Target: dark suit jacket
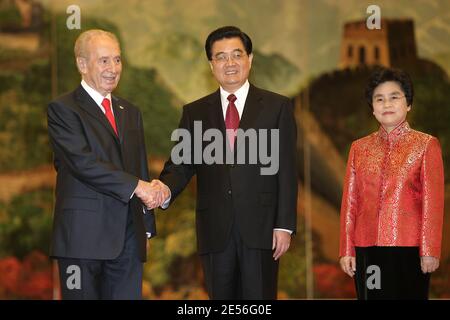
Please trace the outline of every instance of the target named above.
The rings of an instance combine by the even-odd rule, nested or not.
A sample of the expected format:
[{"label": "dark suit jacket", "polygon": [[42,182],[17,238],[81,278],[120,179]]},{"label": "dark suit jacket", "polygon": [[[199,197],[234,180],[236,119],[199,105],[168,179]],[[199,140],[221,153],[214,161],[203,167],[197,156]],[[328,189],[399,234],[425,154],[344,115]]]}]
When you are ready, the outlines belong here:
[{"label": "dark suit jacket", "polygon": [[50,255],[56,257],[91,259],[112,259],[118,256],[123,249],[128,211],[131,210],[139,245],[140,259],[146,261],[146,231],[156,234],[153,211],[143,213],[143,207],[139,199],[135,196],[130,200],[131,195],[137,185],[138,179],[149,181],[142,117],[139,110],[127,101],[113,96],[112,103],[119,137],[116,136],[109,122],[96,103],[80,85],[75,91],[64,95],[49,104],[48,109],[48,131],[54,154],[54,165],[57,172],[56,195],[51,251]]},{"label": "dark suit jacket", "polygon": [[[240,123],[240,128],[246,130],[250,128],[259,129],[279,129],[279,172],[274,175],[260,175],[261,163],[228,165],[224,164],[185,164],[177,165],[168,159],[159,178],[171,189],[172,202],[188,183],[193,175],[197,174],[197,200],[196,213],[197,241],[200,254],[220,251],[224,249],[230,234],[233,222],[237,224],[245,244],[252,248],[271,249],[273,228],[282,228],[296,231],[297,176],[296,163],[296,127],[291,100],[277,94],[257,88],[251,84]],[[220,91],[218,90],[212,94],[184,106],[179,127],[189,130],[193,138],[194,121],[202,121],[203,131],[212,128],[220,129],[225,137],[225,126],[220,98]],[[210,143],[203,141],[203,148]]]}]

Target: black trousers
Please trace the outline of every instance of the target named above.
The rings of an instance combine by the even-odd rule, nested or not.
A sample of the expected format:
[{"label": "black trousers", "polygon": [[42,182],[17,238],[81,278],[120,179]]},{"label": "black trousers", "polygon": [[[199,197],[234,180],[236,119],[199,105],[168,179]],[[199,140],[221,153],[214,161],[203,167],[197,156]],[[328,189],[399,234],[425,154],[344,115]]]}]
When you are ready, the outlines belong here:
[{"label": "black trousers", "polygon": [[273,259],[273,254],[272,250],[253,249],[246,246],[243,242],[237,226],[233,225],[231,234],[226,248],[223,252],[212,253],[201,255],[201,258],[207,289],[210,299],[219,300],[229,300],[240,299],[251,300],[276,299],[277,293],[278,262]]},{"label": "black trousers", "polygon": [[408,299],[421,300],[428,299],[428,293],[430,278],[430,273],[423,274],[421,270],[419,251],[419,247],[356,247],[356,267],[355,282],[358,300],[395,299]]},{"label": "black trousers", "polygon": [[118,257],[112,260],[77,259],[67,258],[58,258],[61,291],[62,299],[75,300],[138,300],[142,299],[142,285],[143,263],[139,258],[138,245],[135,233],[135,229],[131,217],[128,213],[128,217],[124,247],[122,251]]}]

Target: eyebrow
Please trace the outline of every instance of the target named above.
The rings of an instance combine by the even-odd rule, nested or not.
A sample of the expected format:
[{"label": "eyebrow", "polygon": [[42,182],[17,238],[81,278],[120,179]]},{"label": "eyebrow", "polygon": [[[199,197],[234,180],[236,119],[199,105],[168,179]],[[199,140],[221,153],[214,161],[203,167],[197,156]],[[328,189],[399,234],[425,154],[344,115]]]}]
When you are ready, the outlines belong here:
[{"label": "eyebrow", "polygon": [[[399,91],[395,91],[388,94],[388,96],[390,96],[398,94],[402,94],[403,93]],[[382,97],[385,95],[380,94],[376,94],[372,97]]]},{"label": "eyebrow", "polygon": [[[102,56],[97,59],[101,60],[104,59],[108,59],[111,57],[107,56]],[[121,55],[118,55],[113,57],[111,58],[113,59],[121,58]]]},{"label": "eyebrow", "polygon": [[[243,53],[244,51],[242,49],[238,48],[233,50],[232,49],[231,53],[234,52],[239,52]],[[215,56],[217,56],[221,54],[226,54],[226,52],[222,51],[215,54]]]}]

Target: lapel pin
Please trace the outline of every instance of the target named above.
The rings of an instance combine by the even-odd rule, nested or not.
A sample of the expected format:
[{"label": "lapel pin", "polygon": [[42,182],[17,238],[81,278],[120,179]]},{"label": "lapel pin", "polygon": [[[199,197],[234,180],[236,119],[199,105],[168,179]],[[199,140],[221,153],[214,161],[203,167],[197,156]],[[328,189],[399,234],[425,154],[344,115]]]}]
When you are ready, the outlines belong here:
[{"label": "lapel pin", "polygon": [[124,108],[124,106],[123,108],[120,104],[119,107],[119,108],[123,110]]}]

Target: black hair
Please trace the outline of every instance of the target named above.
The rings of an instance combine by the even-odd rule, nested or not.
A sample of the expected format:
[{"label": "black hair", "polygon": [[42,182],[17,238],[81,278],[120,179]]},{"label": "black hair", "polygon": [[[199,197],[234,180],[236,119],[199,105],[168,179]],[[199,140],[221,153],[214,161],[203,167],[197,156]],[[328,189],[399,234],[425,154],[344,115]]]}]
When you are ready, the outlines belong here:
[{"label": "black hair", "polygon": [[209,34],[206,40],[205,45],[205,49],[208,60],[211,61],[212,59],[212,47],[215,42],[222,39],[227,38],[227,39],[232,38],[240,38],[244,46],[247,55],[250,55],[252,52],[252,42],[249,36],[238,28],[234,26],[224,26],[213,31]]},{"label": "black hair", "polygon": [[371,74],[365,90],[365,97],[368,104],[372,109],[373,93],[376,87],[385,82],[392,81],[397,82],[400,86],[405,96],[408,106],[411,106],[413,102],[414,91],[412,81],[409,75],[404,71],[399,69],[391,68],[379,68]]}]

